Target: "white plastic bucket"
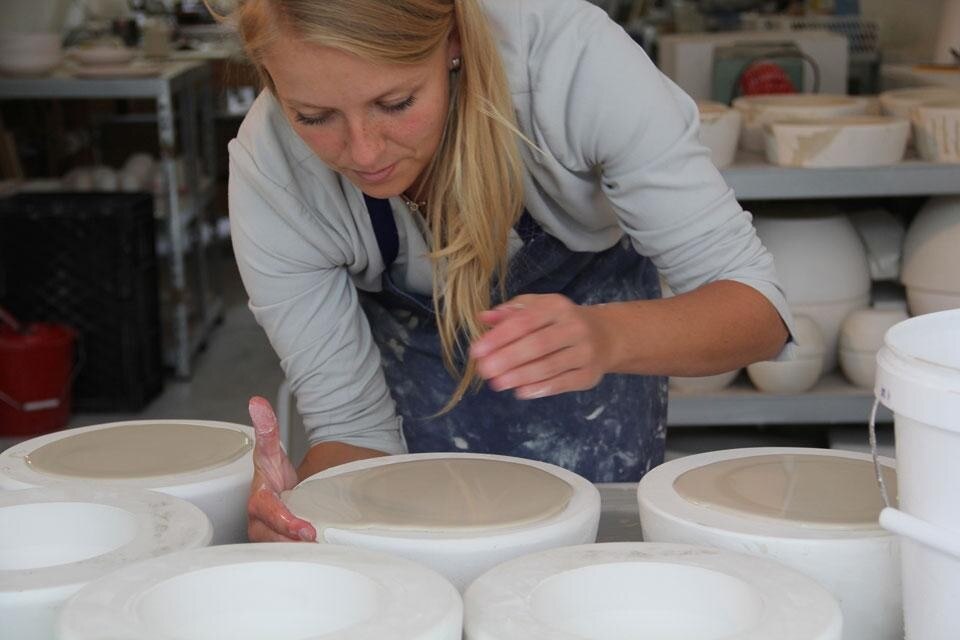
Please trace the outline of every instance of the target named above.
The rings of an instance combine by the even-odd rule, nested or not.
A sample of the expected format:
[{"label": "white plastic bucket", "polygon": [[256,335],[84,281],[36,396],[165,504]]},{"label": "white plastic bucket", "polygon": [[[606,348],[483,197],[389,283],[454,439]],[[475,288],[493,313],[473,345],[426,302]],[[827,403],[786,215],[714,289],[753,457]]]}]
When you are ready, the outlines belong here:
[{"label": "white plastic bucket", "polygon": [[893,508],[885,508],[881,514],[880,523],[884,528],[901,536],[901,557],[903,565],[903,598],[906,638],[928,640],[955,640],[957,636],[957,597],[960,592],[960,536]]},{"label": "white plastic bucket", "polygon": [[878,400],[894,412],[900,512],[888,508],[881,517],[881,525],[903,537],[902,560],[904,618],[907,640],[956,640],[960,622],[960,555],[954,555],[956,545],[948,542],[952,539],[960,540],[960,381],[960,313],[960,309],[913,317],[890,328],[885,337],[885,345],[879,354],[875,392]]},{"label": "white plastic bucket", "polygon": [[885,345],[878,354],[878,367],[875,391],[878,399],[894,413],[900,509],[913,516],[960,534],[960,399],[960,310],[951,310],[915,317],[895,325],[885,334]]}]

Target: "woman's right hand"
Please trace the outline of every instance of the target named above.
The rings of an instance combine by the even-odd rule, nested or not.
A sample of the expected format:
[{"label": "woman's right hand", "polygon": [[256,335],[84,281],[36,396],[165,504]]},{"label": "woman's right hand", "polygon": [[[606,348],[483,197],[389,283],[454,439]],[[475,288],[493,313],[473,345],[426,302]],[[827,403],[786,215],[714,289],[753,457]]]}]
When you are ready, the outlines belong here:
[{"label": "woman's right hand", "polygon": [[256,434],[253,456],[254,472],[248,503],[248,537],[251,542],[265,542],[316,541],[316,529],[307,521],[296,517],[289,511],[280,498],[280,493],[296,486],[298,479],[296,471],[281,446],[277,418],[269,402],[261,397],[252,397],[249,403],[249,412]]}]

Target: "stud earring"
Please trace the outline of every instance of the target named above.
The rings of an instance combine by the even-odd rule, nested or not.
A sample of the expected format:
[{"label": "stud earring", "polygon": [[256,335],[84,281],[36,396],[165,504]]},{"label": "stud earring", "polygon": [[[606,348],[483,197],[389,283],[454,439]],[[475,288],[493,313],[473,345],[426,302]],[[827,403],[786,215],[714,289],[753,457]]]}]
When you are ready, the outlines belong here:
[{"label": "stud earring", "polygon": [[451,71],[459,71],[461,66],[462,62],[460,57],[454,57],[451,61]]}]

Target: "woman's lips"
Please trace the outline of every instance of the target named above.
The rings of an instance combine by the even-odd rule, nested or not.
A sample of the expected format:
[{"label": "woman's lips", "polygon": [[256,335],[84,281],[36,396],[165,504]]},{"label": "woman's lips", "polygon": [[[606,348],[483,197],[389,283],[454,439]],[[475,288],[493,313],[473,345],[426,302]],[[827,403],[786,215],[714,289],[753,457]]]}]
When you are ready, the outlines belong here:
[{"label": "woman's lips", "polygon": [[355,170],[354,171],[364,182],[371,183],[378,183],[384,181],[390,177],[397,163],[394,163],[385,168],[375,172],[366,172]]}]

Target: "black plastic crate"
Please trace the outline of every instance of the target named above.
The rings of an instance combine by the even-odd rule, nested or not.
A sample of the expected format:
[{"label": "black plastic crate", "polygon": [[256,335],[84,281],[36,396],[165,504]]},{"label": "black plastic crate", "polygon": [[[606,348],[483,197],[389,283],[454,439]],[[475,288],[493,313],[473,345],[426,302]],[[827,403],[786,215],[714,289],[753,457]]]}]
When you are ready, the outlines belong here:
[{"label": "black plastic crate", "polygon": [[0,200],[0,301],[23,321],[58,321],[74,327],[80,334],[79,350],[82,359],[74,387],[74,408],[89,411],[138,411],[160,392],[163,382],[158,276],[152,196],[148,194],[92,193],[55,193],[47,194],[22,194]]}]

